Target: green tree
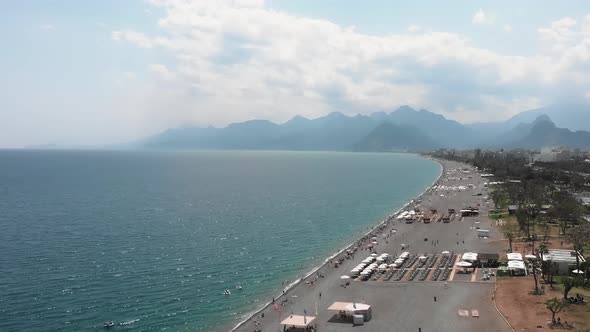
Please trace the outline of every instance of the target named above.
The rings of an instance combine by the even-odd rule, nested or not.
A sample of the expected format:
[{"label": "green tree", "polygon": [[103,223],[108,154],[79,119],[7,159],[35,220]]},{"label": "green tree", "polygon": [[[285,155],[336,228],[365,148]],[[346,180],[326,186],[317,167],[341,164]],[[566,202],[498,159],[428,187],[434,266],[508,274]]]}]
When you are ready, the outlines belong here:
[{"label": "green tree", "polygon": [[545,302],[546,306],[546,307],[552,314],[552,323],[556,324],[555,314],[559,313],[565,309],[568,305],[567,301],[560,300],[557,298],[553,298],[551,299],[550,299]]},{"label": "green tree", "polygon": [[585,223],[575,228],[573,231],[566,233],[566,240],[572,244],[573,244],[573,248],[576,253],[576,269],[580,270],[580,262],[579,257],[584,255],[584,250],[586,246],[590,245],[590,224]]},{"label": "green tree", "polygon": [[583,284],[582,279],[578,277],[566,277],[561,280],[561,282],[564,288],[564,299],[568,299],[568,295],[572,288],[577,287]]},{"label": "green tree", "polygon": [[548,254],[548,249],[547,245],[543,243],[543,244],[540,245],[538,249],[538,253],[540,258],[541,264],[542,278],[545,279],[545,270],[547,269],[543,268],[547,265],[545,263],[544,256],[547,252]]},{"label": "green tree", "polygon": [[516,235],[516,229],[510,224],[506,224],[508,225],[504,226],[504,235],[509,242],[509,251],[511,252],[513,251],[512,244],[514,239]]}]

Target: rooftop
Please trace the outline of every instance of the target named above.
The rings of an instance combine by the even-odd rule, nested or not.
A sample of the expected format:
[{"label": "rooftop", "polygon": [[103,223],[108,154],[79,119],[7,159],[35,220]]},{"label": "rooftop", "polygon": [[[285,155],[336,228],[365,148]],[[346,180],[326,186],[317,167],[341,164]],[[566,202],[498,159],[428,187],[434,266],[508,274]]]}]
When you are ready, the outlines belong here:
[{"label": "rooftop", "polygon": [[[548,252],[543,255],[543,260],[545,261],[550,260],[554,262],[561,262],[576,263],[576,256],[574,255],[575,251],[570,250],[558,249],[549,249]],[[581,263],[585,262],[584,256],[578,254],[580,264]]]}]

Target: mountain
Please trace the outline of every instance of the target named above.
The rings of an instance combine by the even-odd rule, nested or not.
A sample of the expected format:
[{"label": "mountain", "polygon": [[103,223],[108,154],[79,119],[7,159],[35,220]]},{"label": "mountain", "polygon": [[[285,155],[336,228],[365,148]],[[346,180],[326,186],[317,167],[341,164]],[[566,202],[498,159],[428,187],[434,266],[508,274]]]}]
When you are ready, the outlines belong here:
[{"label": "mountain", "polygon": [[557,127],[563,128],[567,128],[574,131],[579,130],[590,131],[590,104],[584,101],[571,100],[554,104],[542,108],[525,111],[517,114],[505,122],[500,122],[479,124],[475,124],[471,127],[484,127],[497,129],[500,128],[507,129],[512,128],[521,123],[531,123],[538,117],[542,115],[546,115],[550,117]]},{"label": "mountain", "polygon": [[519,140],[514,141],[511,146],[515,148],[538,149],[547,146],[562,146],[571,148],[590,149],[590,132],[586,131],[573,131],[563,128],[559,128],[547,117],[541,116],[534,121],[531,128],[525,136]]},{"label": "mountain", "polygon": [[[368,115],[347,116],[339,112],[334,112],[322,117],[312,120],[297,116],[282,124],[278,124],[263,120],[253,120],[240,123],[231,124],[224,128],[182,128],[170,129],[142,141],[139,145],[144,147],[165,148],[235,149],[273,149],[296,150],[351,150],[369,134],[378,135],[374,130],[383,123],[391,123],[380,129],[389,128],[403,134],[396,134],[396,142],[400,143],[399,148],[417,146],[415,139],[416,127],[429,140],[438,142],[437,146],[464,147],[469,140],[464,137],[469,134],[467,129],[457,122],[446,119],[442,116],[425,110],[416,111],[408,106],[403,106],[390,113],[378,112]],[[407,136],[408,144],[404,145],[404,136]],[[408,131],[403,127],[414,128]]]},{"label": "mountain", "polygon": [[[279,124],[264,120],[254,120],[231,124],[223,128],[180,128],[170,129],[139,142],[139,146],[153,148],[246,149],[311,150],[329,150],[342,151],[354,149],[377,150],[422,150],[438,147],[464,149],[469,148],[513,148],[524,147],[537,148],[544,145],[559,145],[571,147],[586,147],[586,132],[572,132],[551,122],[552,117],[544,112],[555,113],[559,108],[536,110],[524,112],[504,122],[480,123],[465,125],[447,119],[443,116],[424,110],[416,110],[408,106],[403,106],[389,113],[383,111],[365,115],[348,116],[339,112],[334,112],[316,119],[308,119],[297,115],[285,123]],[[579,106],[573,114],[577,114],[580,120],[579,127],[590,126],[590,120],[586,122],[587,112]],[[569,120],[561,116],[562,121]]]},{"label": "mountain", "polygon": [[428,135],[442,146],[460,148],[464,148],[468,147],[469,139],[472,135],[471,131],[463,125],[455,121],[446,119],[444,116],[424,110],[417,111],[408,106],[402,106],[395,111],[389,114],[388,120],[394,124],[410,126],[421,129],[424,133]]},{"label": "mountain", "polygon": [[441,146],[436,144],[433,140],[418,129],[413,127],[392,124],[391,122],[383,122],[374,129],[364,138],[354,145],[354,150],[361,151],[426,151],[435,149]]}]

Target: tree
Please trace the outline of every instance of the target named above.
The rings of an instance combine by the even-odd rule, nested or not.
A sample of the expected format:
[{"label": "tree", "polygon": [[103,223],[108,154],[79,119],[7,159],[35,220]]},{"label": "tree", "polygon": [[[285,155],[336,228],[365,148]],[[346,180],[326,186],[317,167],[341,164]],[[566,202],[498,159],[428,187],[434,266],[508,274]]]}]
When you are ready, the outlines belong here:
[{"label": "tree", "polygon": [[566,236],[567,241],[573,244],[573,248],[576,253],[576,269],[580,270],[580,262],[579,257],[584,254],[584,248],[590,244],[590,224],[586,223],[577,227],[573,231],[569,232]]},{"label": "tree", "polygon": [[494,203],[495,209],[505,206],[506,196],[506,194],[499,188],[497,188],[490,193],[490,197]]},{"label": "tree", "polygon": [[549,232],[550,234],[551,226],[546,222],[544,222],[540,224],[541,230],[543,233],[543,241],[548,241],[549,237]]},{"label": "tree", "polygon": [[568,303],[567,302],[563,300],[559,300],[558,298],[553,298],[548,300],[545,302],[547,310],[551,311],[552,315],[552,323],[556,323],[555,315],[560,312],[567,307]]},{"label": "tree", "polygon": [[570,223],[578,221],[583,211],[583,208],[580,203],[573,195],[568,192],[564,191],[556,191],[553,195],[553,206],[550,212],[550,215],[558,220],[559,225],[561,233],[565,235],[570,225]]},{"label": "tree", "polygon": [[537,274],[537,265],[535,260],[534,260],[530,263],[532,263],[533,276],[534,278],[535,286],[534,295],[541,295],[539,291],[538,285]]},{"label": "tree", "polygon": [[568,299],[568,295],[572,288],[579,286],[583,284],[581,278],[577,277],[566,277],[561,280],[561,282],[564,288],[564,299]]},{"label": "tree", "polygon": [[546,265],[544,261],[544,256],[548,251],[547,245],[545,244],[541,244],[538,249],[539,257],[540,255],[541,267],[541,271],[543,279],[545,278],[545,274],[546,272],[544,266]]},{"label": "tree", "polygon": [[513,251],[512,246],[513,241],[515,236],[516,236],[516,231],[514,227],[510,224],[507,224],[504,229],[504,235],[509,242],[510,253],[511,252]]}]

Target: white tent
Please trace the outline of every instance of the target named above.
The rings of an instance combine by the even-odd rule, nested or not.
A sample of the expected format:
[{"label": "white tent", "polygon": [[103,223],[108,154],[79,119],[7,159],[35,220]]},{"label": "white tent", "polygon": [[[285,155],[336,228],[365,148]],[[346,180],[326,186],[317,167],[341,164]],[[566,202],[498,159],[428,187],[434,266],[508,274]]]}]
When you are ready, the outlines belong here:
[{"label": "white tent", "polygon": [[476,253],[466,253],[462,255],[462,260],[465,261],[476,261],[478,258],[478,254]]},{"label": "white tent", "polygon": [[537,259],[537,256],[533,255],[528,254],[530,255],[525,255],[525,258],[530,260],[534,260]]},{"label": "white tent", "polygon": [[343,275],[339,278],[342,280],[348,280],[351,278],[347,275]]},{"label": "white tent", "polygon": [[584,271],[576,269],[577,270],[573,270],[572,273],[577,274],[584,274]]},{"label": "white tent", "polygon": [[464,261],[459,261],[461,262],[458,262],[454,265],[461,267],[471,267],[472,265],[472,263]]},{"label": "white tent", "polygon": [[442,253],[443,255],[447,255],[451,253],[448,251],[443,251]]},{"label": "white tent", "polygon": [[507,256],[508,260],[511,261],[522,261],[523,259],[522,254],[518,253],[508,253]]},{"label": "white tent", "polygon": [[426,258],[428,257],[423,255],[418,258],[421,260],[428,259]]},{"label": "white tent", "polygon": [[369,256],[373,257],[373,258],[378,256],[378,254],[374,253],[373,253]]}]

